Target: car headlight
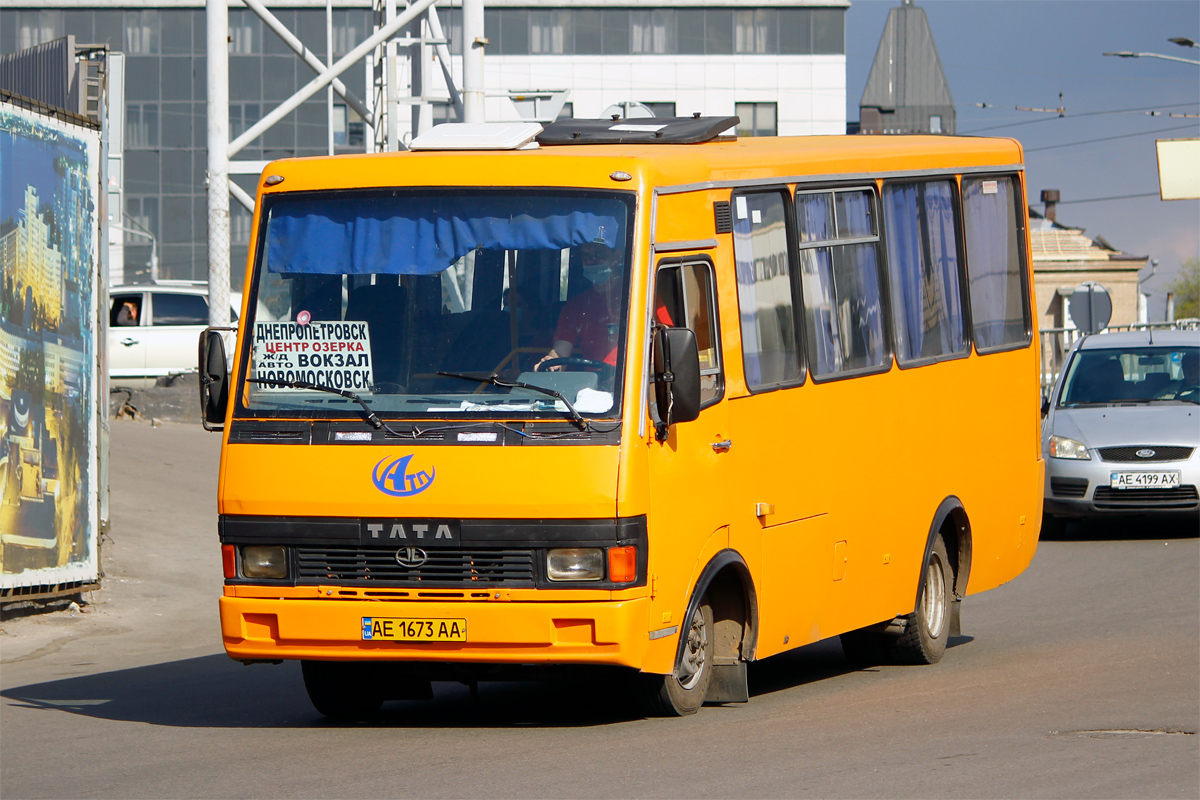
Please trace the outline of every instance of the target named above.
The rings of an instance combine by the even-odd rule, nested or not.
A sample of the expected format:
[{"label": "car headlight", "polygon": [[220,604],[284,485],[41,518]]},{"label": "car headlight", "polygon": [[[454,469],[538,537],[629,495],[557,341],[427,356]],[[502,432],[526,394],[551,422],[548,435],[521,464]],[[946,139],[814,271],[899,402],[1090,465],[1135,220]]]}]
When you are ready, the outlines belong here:
[{"label": "car headlight", "polygon": [[248,578],[258,578],[281,579],[287,577],[287,555],[286,548],[281,546],[257,546],[246,546],[241,548],[242,564],[242,576]]},{"label": "car headlight", "polygon": [[1048,454],[1052,457],[1062,459],[1090,460],[1090,455],[1087,447],[1081,442],[1061,436],[1052,435],[1049,440]]},{"label": "car headlight", "polygon": [[552,581],[596,581],[603,579],[604,569],[603,551],[598,548],[554,548],[547,551],[547,577]]}]

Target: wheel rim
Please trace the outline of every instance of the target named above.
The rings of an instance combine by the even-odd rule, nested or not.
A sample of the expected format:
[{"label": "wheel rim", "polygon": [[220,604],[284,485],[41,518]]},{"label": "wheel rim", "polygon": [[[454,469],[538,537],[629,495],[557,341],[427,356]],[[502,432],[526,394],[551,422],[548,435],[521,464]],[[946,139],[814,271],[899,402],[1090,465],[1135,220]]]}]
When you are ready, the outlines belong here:
[{"label": "wheel rim", "polygon": [[692,689],[700,682],[705,666],[705,654],[707,650],[707,631],[701,611],[697,608],[692,617],[679,670],[678,680],[683,689]]},{"label": "wheel rim", "polygon": [[946,609],[945,578],[945,568],[939,553],[931,553],[930,561],[927,566],[923,593],[921,613],[926,629],[932,638],[939,638],[942,634],[945,622]]}]

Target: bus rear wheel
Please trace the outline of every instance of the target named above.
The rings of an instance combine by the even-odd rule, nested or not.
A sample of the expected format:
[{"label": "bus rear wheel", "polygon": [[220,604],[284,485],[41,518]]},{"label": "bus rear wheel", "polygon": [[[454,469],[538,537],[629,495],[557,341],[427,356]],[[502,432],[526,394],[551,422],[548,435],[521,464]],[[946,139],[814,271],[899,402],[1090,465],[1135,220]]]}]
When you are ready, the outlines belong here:
[{"label": "bus rear wheel", "polygon": [[375,713],[382,705],[384,698],[383,686],[371,663],[317,661],[303,660],[301,666],[305,687],[312,703],[319,713],[333,719],[360,719]]},{"label": "bus rear wheel", "polygon": [[923,571],[917,610],[908,616],[908,623],[903,634],[892,643],[892,661],[899,664],[933,664],[940,660],[946,648],[950,625],[950,605],[953,583],[953,575],[943,540],[939,535],[935,540]]},{"label": "bus rear wheel", "polygon": [[681,656],[672,675],[644,675],[648,704],[650,713],[657,716],[683,716],[696,713],[704,703],[712,677],[712,667],[714,659],[714,626],[712,608],[706,596],[701,601],[693,613],[687,628],[681,633],[685,637]]}]

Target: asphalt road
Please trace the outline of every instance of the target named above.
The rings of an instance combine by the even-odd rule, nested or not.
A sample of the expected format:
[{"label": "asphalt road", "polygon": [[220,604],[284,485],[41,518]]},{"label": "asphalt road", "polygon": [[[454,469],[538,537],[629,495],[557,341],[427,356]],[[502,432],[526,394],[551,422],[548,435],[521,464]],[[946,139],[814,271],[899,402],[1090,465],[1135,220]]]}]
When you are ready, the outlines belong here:
[{"label": "asphalt road", "polygon": [[221,580],[214,505],[219,438],[192,426],[117,422],[112,436],[112,535],[104,546],[105,584],[83,613],[64,612],[5,621],[0,632],[0,797],[157,797],[1194,797],[1200,796],[1200,545],[1195,524],[1166,526],[1139,521],[1069,529],[1067,539],[1043,542],[1030,569],[1011,584],[964,601],[963,632],[938,666],[851,670],[834,639],[751,665],[751,703],[704,709],[689,719],[642,719],[631,715],[611,694],[586,685],[482,684],[477,700],[462,686],[436,683],[434,700],[390,703],[372,724],[329,724],[309,706],[296,665],[242,667],[221,651],[216,605]]}]

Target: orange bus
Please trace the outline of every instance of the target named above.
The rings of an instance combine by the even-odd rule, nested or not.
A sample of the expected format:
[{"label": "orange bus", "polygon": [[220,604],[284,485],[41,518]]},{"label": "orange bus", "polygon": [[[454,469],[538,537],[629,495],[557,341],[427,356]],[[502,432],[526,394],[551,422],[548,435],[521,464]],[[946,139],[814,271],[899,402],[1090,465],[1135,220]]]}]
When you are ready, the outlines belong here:
[{"label": "orange bus", "polygon": [[407,152],[276,161],[262,173],[237,346],[228,364],[218,331],[201,336],[201,398],[207,423],[224,431],[218,501],[225,582],[219,608],[224,646],[232,658],[249,663],[300,659],[307,692],[321,714],[369,715],[386,700],[429,696],[431,681],[492,680],[588,667],[634,680],[651,713],[682,716],[708,703],[747,701],[746,663],[836,635],[853,663],[934,663],[957,632],[962,598],[1012,580],[1035,554],[1042,502],[1038,367],[1021,147],[1013,140],[933,136],[871,136],[738,139],[725,135],[735,117],[436,126]]}]

